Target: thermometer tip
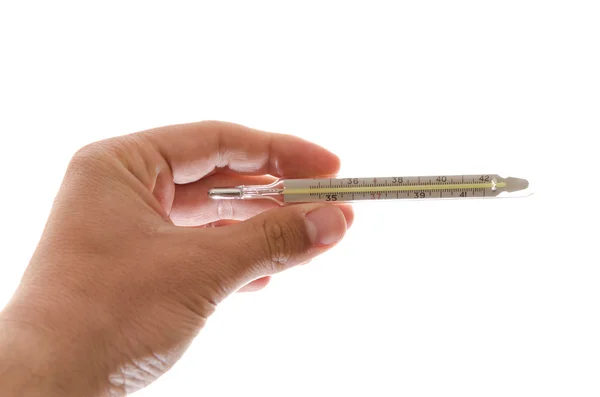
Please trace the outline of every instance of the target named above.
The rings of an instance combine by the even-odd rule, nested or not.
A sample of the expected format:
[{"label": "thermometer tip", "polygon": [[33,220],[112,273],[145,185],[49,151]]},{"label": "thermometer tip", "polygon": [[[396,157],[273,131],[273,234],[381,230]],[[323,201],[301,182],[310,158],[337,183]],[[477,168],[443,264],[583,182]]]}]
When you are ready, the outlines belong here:
[{"label": "thermometer tip", "polygon": [[242,190],[238,188],[233,187],[231,188],[211,188],[208,192],[208,196],[213,199],[235,199],[242,198]]}]

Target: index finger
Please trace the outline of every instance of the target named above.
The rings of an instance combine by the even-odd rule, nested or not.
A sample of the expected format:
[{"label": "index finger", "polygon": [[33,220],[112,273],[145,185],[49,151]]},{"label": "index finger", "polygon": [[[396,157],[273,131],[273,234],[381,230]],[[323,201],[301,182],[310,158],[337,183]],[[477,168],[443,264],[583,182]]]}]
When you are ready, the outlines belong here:
[{"label": "index finger", "polygon": [[196,123],[176,125],[141,132],[149,138],[170,166],[175,184],[182,184],[196,181],[214,171],[229,171],[249,175],[260,175],[267,174],[278,177],[294,178],[333,175],[339,171],[340,159],[329,151],[318,145],[292,135],[261,131],[237,124],[217,121],[206,121]]}]

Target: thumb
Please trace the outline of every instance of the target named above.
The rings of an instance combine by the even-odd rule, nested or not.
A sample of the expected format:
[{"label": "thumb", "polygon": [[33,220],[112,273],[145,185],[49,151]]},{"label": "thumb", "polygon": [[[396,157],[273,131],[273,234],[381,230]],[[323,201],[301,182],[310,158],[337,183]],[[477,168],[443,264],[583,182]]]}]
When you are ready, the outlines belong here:
[{"label": "thumb", "polygon": [[246,221],[219,229],[222,234],[219,239],[220,252],[226,252],[221,258],[218,270],[223,279],[235,283],[230,287],[237,288],[256,278],[280,272],[294,266],[308,261],[331,248],[342,239],[353,218],[352,207],[326,204],[308,204],[278,208],[264,212]]}]

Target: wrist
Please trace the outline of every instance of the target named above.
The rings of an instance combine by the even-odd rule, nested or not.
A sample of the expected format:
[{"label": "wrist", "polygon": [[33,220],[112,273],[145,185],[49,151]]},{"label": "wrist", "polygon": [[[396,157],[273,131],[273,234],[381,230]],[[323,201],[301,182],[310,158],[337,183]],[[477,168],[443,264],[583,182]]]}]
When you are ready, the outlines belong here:
[{"label": "wrist", "polygon": [[76,354],[57,338],[50,333],[26,323],[12,319],[8,319],[0,312],[0,395],[8,397],[16,396],[23,397],[43,395],[49,397],[60,396],[64,397],[77,396],[99,397],[104,395],[101,391],[101,385],[97,382],[93,372],[89,372],[89,362],[79,362]]}]

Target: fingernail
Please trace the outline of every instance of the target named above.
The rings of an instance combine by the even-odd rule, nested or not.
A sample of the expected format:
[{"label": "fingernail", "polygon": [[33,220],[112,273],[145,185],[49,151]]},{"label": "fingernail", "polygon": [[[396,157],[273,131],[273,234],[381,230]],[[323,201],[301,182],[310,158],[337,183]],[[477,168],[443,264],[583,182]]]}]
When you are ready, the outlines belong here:
[{"label": "fingernail", "polygon": [[342,211],[334,206],[326,206],[311,212],[306,216],[307,224],[307,229],[312,242],[315,245],[330,245],[339,241],[345,233],[347,228],[345,217]]}]

